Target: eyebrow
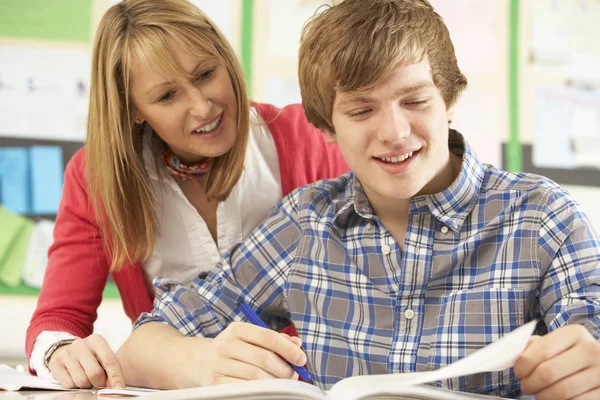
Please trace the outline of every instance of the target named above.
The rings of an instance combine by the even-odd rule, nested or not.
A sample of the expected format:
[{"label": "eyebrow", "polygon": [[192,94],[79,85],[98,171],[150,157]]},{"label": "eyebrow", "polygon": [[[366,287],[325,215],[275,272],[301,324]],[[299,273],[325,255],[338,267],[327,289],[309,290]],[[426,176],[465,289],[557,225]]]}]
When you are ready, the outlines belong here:
[{"label": "eyebrow", "polygon": [[[420,81],[413,85],[402,88],[394,93],[393,96],[394,98],[399,97],[428,88],[435,88],[435,86],[432,82],[428,81]],[[338,108],[343,107],[350,105],[368,103],[372,102],[375,99],[372,97],[357,95],[358,96],[351,95],[346,98],[342,100],[338,104]]]},{"label": "eyebrow", "polygon": [[[153,86],[144,93],[148,94],[156,89],[161,87],[164,86],[169,85],[174,83],[174,81],[167,81],[160,83]],[[203,65],[209,62],[209,60],[201,60],[192,70],[192,74],[196,73]]]}]

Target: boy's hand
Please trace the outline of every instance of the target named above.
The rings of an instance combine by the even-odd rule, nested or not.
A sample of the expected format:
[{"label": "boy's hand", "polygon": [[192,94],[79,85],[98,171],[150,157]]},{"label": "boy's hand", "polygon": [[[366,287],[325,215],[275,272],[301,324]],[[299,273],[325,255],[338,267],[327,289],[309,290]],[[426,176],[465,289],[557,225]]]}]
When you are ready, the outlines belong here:
[{"label": "boy's hand", "polygon": [[524,393],[536,396],[536,400],[554,399],[600,399],[600,341],[596,340],[582,325],[567,325],[553,332],[541,337],[537,336],[532,337],[526,348],[516,361],[514,368],[515,373],[521,380],[521,387]]},{"label": "boy's hand", "polygon": [[249,380],[276,378],[287,379],[298,379],[296,372],[287,364],[286,360],[300,367],[306,363],[306,356],[300,347],[301,343],[299,338],[293,337],[247,323],[236,322],[231,324],[211,342],[208,352],[201,357],[205,360],[204,372],[200,378],[200,386],[205,386]]},{"label": "boy's hand", "polygon": [[52,355],[49,362],[49,368],[54,378],[65,388],[101,388],[105,387],[124,388],[125,382],[121,368],[116,356],[104,338],[96,333],[84,339],[77,339],[72,343],[58,348]]}]

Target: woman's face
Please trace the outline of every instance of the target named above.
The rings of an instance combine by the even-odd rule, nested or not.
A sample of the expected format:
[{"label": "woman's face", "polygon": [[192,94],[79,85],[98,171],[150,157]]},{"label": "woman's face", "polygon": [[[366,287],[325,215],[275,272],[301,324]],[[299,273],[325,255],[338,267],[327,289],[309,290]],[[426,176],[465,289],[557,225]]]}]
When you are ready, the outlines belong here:
[{"label": "woman's face", "polygon": [[177,40],[169,39],[170,45],[179,65],[192,76],[192,80],[183,80],[174,76],[164,76],[144,63],[134,63],[132,72],[131,95],[135,108],[135,119],[148,123],[177,156],[185,163],[192,164],[209,157],[218,157],[230,150],[234,143],[237,131],[237,103],[230,77],[225,66],[217,60],[191,54]]}]

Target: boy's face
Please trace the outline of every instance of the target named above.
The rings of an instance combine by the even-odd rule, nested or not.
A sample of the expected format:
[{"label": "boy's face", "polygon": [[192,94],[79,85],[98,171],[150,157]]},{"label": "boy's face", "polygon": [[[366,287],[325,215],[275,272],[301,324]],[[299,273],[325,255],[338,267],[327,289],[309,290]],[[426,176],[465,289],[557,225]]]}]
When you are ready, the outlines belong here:
[{"label": "boy's face", "polygon": [[332,119],[336,134],[327,133],[328,140],[337,142],[349,167],[360,180],[372,204],[388,204],[394,200],[409,199],[417,195],[435,193],[445,190],[453,181],[448,144],[448,112],[440,93],[433,82],[428,61],[424,59],[421,63],[397,67],[373,89],[359,94],[338,92],[334,101]]}]

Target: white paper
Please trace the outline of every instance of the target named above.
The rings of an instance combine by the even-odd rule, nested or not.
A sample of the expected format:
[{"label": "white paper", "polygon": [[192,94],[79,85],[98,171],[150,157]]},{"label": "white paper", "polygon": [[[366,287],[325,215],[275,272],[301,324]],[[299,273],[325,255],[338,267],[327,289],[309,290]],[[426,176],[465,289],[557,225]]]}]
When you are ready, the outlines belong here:
[{"label": "white paper", "polygon": [[53,233],[55,222],[48,220],[42,220],[37,222],[32,231],[22,273],[22,280],[28,287],[41,288],[48,260],[48,251],[53,242]]},{"label": "white paper", "polygon": [[136,397],[151,394],[149,393],[159,392],[159,390],[129,386],[124,389],[111,389],[107,388],[101,389],[97,392],[98,397],[112,397],[116,396],[129,397]]},{"label": "white paper", "polygon": [[570,169],[580,167],[593,167],[600,168],[600,115],[600,92],[596,92],[574,88],[537,87],[534,93],[534,131],[533,164],[538,167]]},{"label": "white paper", "polygon": [[62,391],[69,390],[76,390],[74,389],[66,389],[59,384],[50,383],[36,376],[32,376],[25,372],[20,372],[7,365],[0,365],[0,389],[10,391],[16,391],[25,388],[37,389],[56,390]]},{"label": "white paper", "polygon": [[82,141],[85,139],[89,96],[89,85],[91,70],[91,54],[89,50],[48,47],[41,48],[11,45],[0,45],[0,111],[0,136],[6,136],[45,139]]},{"label": "white paper", "polygon": [[[535,63],[550,65],[562,65],[574,63],[579,63],[579,67],[584,65],[575,59],[581,56],[589,56],[596,57],[600,56],[600,46],[597,41],[598,33],[598,22],[600,18],[600,2],[593,0],[562,1],[557,0],[534,0],[528,2],[530,19],[530,47]],[[592,69],[584,68],[583,72],[586,76]],[[577,80],[580,78],[577,71],[574,76],[569,76]],[[579,69],[575,66],[575,71]]]},{"label": "white paper", "polygon": [[460,360],[434,371],[426,372],[372,376],[363,376],[350,378],[335,385],[330,392],[337,396],[344,392],[347,400],[357,399],[383,391],[387,393],[401,393],[405,387],[411,386],[468,375],[485,372],[498,371],[512,367],[517,358],[525,348],[536,326],[537,321],[532,321],[505,335],[500,339]]}]

